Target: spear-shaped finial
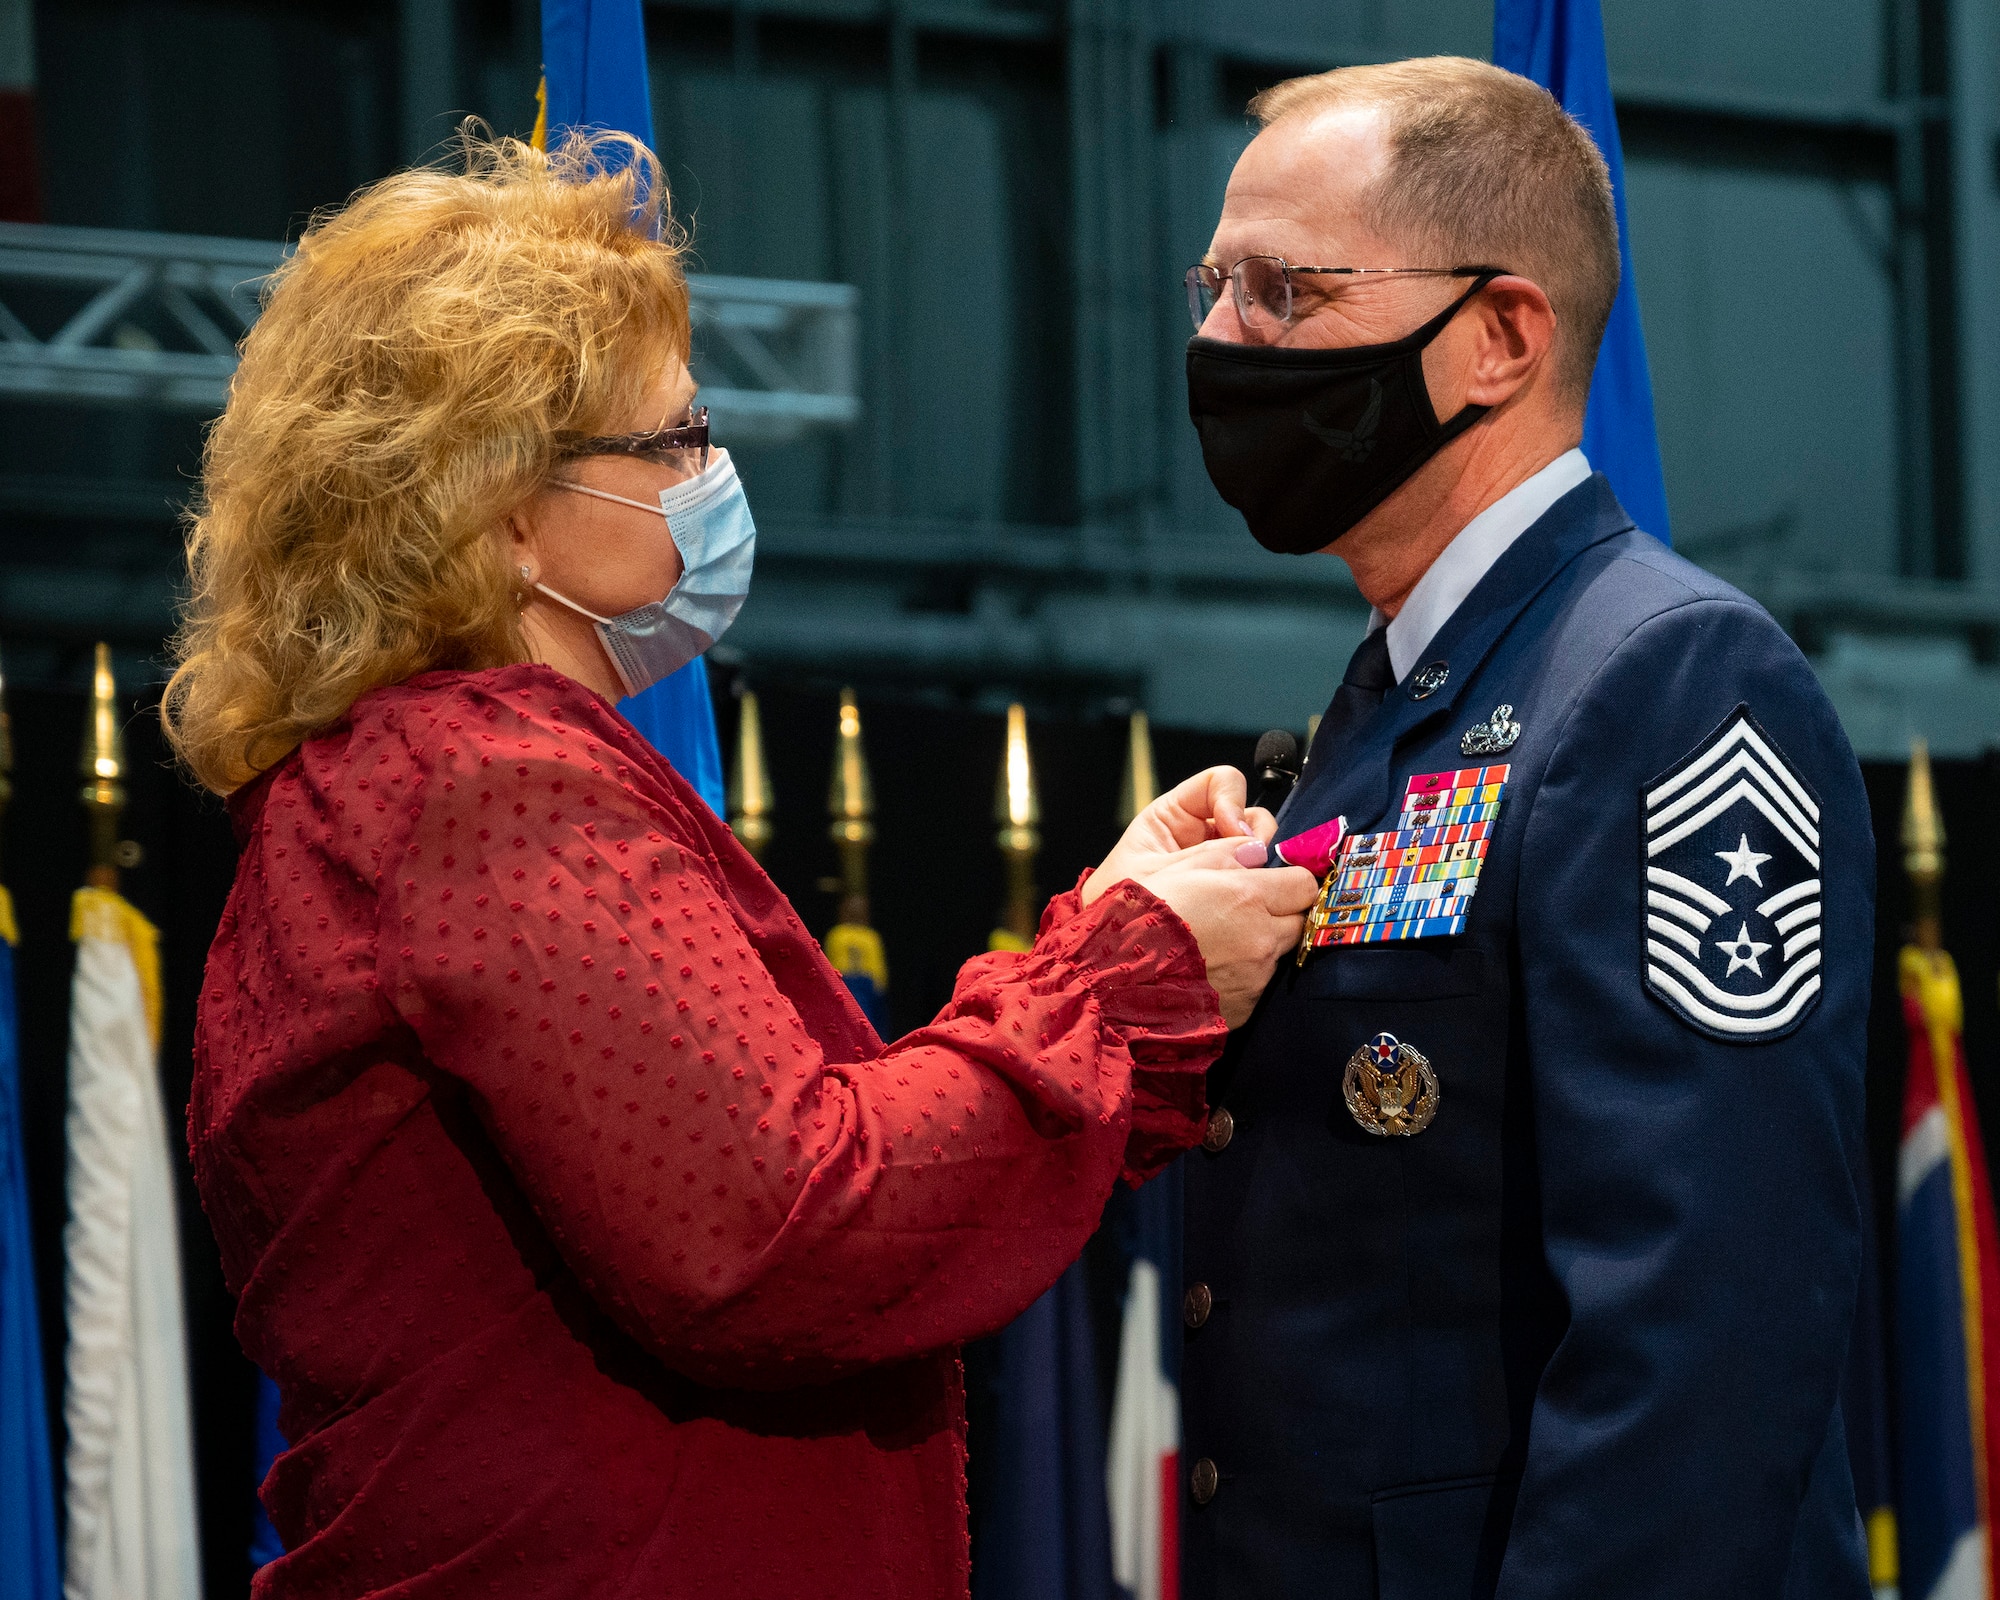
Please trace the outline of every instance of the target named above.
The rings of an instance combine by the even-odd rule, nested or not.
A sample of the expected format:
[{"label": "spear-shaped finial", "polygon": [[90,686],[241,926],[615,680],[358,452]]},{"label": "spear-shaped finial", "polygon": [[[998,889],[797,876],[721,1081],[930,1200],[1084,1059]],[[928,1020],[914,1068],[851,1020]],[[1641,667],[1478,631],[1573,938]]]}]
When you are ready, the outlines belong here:
[{"label": "spear-shaped finial", "polygon": [[1936,802],[1926,741],[1916,737],[1912,742],[1901,835],[1905,868],[1910,883],[1913,940],[1920,947],[1927,950],[1941,949],[1941,885],[1945,864],[1945,829]]},{"label": "spear-shaped finial", "polygon": [[1037,926],[1033,864],[1041,842],[1039,834],[1040,808],[1033,777],[1024,707],[1018,702],[1009,705],[1005,749],[996,791],[995,820],[1001,824],[996,841],[1008,862],[1009,892],[1001,927],[995,930],[989,941],[989,948],[1025,950],[1032,946]]},{"label": "spear-shaped finial", "polygon": [[854,690],[848,688],[841,691],[837,736],[828,791],[829,834],[839,851],[842,865],[842,901],[838,922],[865,926],[869,922],[868,848],[875,835],[872,785],[862,737],[862,723]]},{"label": "spear-shaped finial", "polygon": [[756,694],[746,689],[740,696],[735,762],[728,786],[727,805],[731,830],[754,858],[761,861],[773,835],[774,792],[768,775]]},{"label": "spear-shaped finial", "polygon": [[880,1032],[887,1030],[886,992],[889,980],[882,937],[870,924],[868,850],[875,835],[872,785],[863,742],[861,717],[853,689],[842,690],[828,795],[829,833],[841,857],[839,917],[822,942],[829,961],[840,972],[863,1011]]},{"label": "spear-shaped finial", "polygon": [[1128,824],[1158,796],[1158,789],[1147,715],[1144,711],[1135,710],[1130,714],[1125,765],[1119,792],[1118,820],[1121,826]]},{"label": "spear-shaped finial", "polygon": [[100,641],[96,646],[91,697],[79,769],[85,781],[79,794],[90,821],[91,851],[86,883],[115,890],[118,886],[119,824],[127,796],[121,781],[127,768],[109,645]]}]

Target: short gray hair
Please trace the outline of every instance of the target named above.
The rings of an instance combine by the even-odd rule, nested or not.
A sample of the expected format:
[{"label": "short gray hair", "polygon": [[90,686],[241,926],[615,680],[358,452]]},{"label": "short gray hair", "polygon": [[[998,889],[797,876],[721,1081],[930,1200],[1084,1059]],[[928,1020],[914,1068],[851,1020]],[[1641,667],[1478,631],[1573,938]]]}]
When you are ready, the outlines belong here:
[{"label": "short gray hair", "polygon": [[1373,231],[1429,256],[1410,265],[1495,265],[1528,278],[1544,288],[1557,315],[1556,376],[1564,397],[1583,402],[1620,279],[1620,258],[1614,201],[1606,162],[1589,134],[1545,89],[1522,76],[1471,58],[1433,57],[1343,68],[1289,80],[1256,94],[1248,110],[1264,126],[1345,106],[1376,105],[1387,111],[1390,160],[1367,202]]}]

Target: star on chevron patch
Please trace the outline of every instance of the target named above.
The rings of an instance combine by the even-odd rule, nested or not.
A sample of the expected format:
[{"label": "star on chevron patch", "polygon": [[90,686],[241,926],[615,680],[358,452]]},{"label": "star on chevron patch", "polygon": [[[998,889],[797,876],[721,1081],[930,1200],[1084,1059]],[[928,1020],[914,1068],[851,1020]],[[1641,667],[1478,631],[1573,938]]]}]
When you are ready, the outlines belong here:
[{"label": "star on chevron patch", "polygon": [[1821,900],[1819,810],[1816,795],[1743,703],[1701,745],[1644,787],[1642,860],[1647,990],[1690,1025],[1716,1039],[1750,1044],[1792,1032],[1817,1003],[1821,987]]}]

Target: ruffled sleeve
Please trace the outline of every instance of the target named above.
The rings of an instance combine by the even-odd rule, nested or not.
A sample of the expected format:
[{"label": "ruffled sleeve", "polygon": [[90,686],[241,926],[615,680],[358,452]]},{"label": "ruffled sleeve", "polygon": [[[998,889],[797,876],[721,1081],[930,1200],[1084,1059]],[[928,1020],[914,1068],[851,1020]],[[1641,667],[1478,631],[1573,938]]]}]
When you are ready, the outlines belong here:
[{"label": "ruffled sleeve", "polygon": [[763,933],[739,920],[714,842],[687,835],[676,797],[651,793],[649,771],[602,746],[614,728],[544,728],[513,704],[496,721],[470,692],[431,738],[413,741],[409,823],[382,862],[382,988],[440,1069],[462,1080],[502,1156],[586,1291],[663,1362],[705,1382],[768,1387],[815,1381],[938,1349],[998,1327],[1028,1306],[1082,1249],[1117,1178],[1138,1181],[1199,1136],[1204,1071],[1226,1035],[1195,941],[1175,913],[1135,883],[1118,884],[1086,910],[1058,903],[1031,951],[983,955],[964,966],[951,1001],[930,1025],[856,1060],[853,1033],[808,1027],[840,980],[818,955],[787,954],[780,984]]},{"label": "ruffled sleeve", "polygon": [[[1126,1036],[1134,1063],[1132,1121],[1122,1176],[1127,1185],[1138,1187],[1201,1139],[1207,1121],[1206,1073],[1227,1035],[1194,935],[1171,909],[1134,884],[1115,886],[1132,888],[1157,908],[1162,935],[1148,955],[1159,962],[1158,973],[1149,973],[1144,962],[1121,966],[1113,985],[1124,998],[1115,1005],[1122,1015],[1115,1025],[1132,1029]],[[1196,1048],[1170,1046],[1152,1009],[1162,1002],[1153,990],[1162,983],[1206,997],[1206,1009]],[[1086,868],[1071,889],[1051,899],[1041,918],[1037,946],[1067,937],[1062,930],[1090,910],[1083,905],[1080,893],[1091,872]]]}]

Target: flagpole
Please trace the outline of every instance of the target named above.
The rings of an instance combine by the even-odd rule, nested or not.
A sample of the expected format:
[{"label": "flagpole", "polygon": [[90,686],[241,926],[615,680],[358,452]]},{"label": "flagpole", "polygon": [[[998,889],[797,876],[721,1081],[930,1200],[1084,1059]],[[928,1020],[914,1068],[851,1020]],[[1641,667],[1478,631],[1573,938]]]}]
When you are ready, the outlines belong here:
[{"label": "flagpole", "polygon": [[885,993],[889,982],[881,936],[871,925],[869,853],[875,834],[872,780],[866,757],[860,712],[853,688],[841,690],[837,729],[828,793],[829,834],[841,860],[840,898],[836,922],[823,942],[826,953],[879,1033],[888,1029]]},{"label": "flagpole", "polygon": [[875,836],[872,783],[861,735],[861,720],[855,693],[850,687],[841,690],[838,728],[828,795],[829,833],[839,852],[842,871],[842,896],[838,921],[865,926],[869,920],[869,848]]},{"label": "flagpole", "polygon": [[1148,717],[1144,711],[1135,709],[1129,715],[1125,768],[1121,778],[1117,819],[1121,828],[1127,825],[1159,795]]},{"label": "flagpole", "polygon": [[996,788],[995,819],[1001,826],[995,840],[1007,863],[1009,888],[1001,925],[989,937],[989,949],[1024,951],[1032,947],[1038,922],[1033,871],[1041,840],[1038,829],[1041,813],[1032,771],[1024,706],[1017,701],[1008,707],[1005,750]]},{"label": "flagpole", "polygon": [[85,781],[79,796],[89,821],[90,853],[85,879],[88,886],[116,891],[119,886],[119,826],[128,795],[121,781],[125,774],[125,754],[109,646],[102,641],[96,644],[91,697],[79,770]]},{"label": "flagpole", "polygon": [[197,1600],[202,1592],[176,1202],[157,1067],[163,1007],[156,928],[118,892],[118,866],[135,861],[119,838],[126,760],[109,646],[97,644],[82,750],[80,797],[90,825],[90,865],[72,903],[72,936],[77,945],[68,1060],[66,1278],[66,1500],[68,1527],[64,1592],[68,1600]]},{"label": "flagpole", "polygon": [[745,688],[740,693],[735,763],[729,781],[727,799],[729,827],[753,857],[761,863],[774,834],[775,795],[769,776],[762,735],[758,696]]},{"label": "flagpole", "polygon": [[1941,950],[1941,886],[1945,862],[1945,829],[1936,802],[1926,742],[1921,737],[1912,741],[1901,835],[1910,894],[1912,943],[1931,953]]}]

